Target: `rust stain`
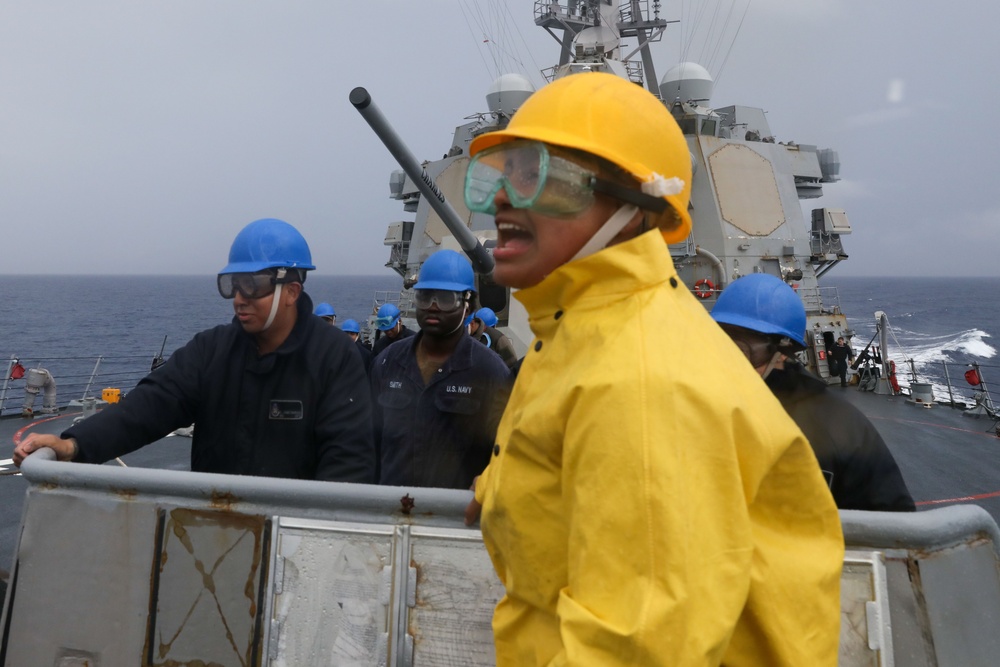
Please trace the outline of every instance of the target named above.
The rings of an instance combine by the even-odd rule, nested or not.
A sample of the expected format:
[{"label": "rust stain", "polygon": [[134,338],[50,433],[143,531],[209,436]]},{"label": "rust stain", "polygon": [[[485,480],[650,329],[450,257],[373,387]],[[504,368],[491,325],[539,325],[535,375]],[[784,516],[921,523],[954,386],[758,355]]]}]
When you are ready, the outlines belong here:
[{"label": "rust stain", "polygon": [[410,497],[408,493],[400,499],[401,507],[401,512],[408,516],[415,505],[415,499]]},{"label": "rust stain", "polygon": [[120,489],[115,491],[115,494],[124,500],[130,501],[135,499],[139,495],[139,491],[133,487],[129,489]]},{"label": "rust stain", "polygon": [[211,505],[215,508],[230,511],[234,509],[236,505],[240,504],[241,499],[233,494],[228,492],[223,493],[213,490],[211,497]]},{"label": "rust stain", "polygon": [[[230,511],[232,504],[240,500],[229,494],[213,494],[213,500],[224,503],[226,511],[177,508],[169,511],[160,556],[162,574],[172,548],[173,558],[182,563],[189,558],[194,571],[174,569],[167,577],[192,576],[200,579],[201,589],[180,620],[174,617],[172,633],[163,634],[164,627],[156,627],[146,638],[156,643],[153,664],[159,667],[210,667],[216,664],[194,659],[179,662],[169,655],[192,619],[199,600],[206,596],[209,608],[217,608],[223,632],[218,639],[224,645],[229,646],[240,665],[249,665],[255,642],[242,634],[254,625],[252,621],[258,614],[257,579],[262,573],[264,555],[262,546],[267,522],[264,516],[235,513]],[[239,586],[247,604],[243,608],[251,619],[250,627],[239,621],[235,626],[223,611],[226,607],[219,598],[235,584]],[[240,565],[234,570],[235,563],[227,563],[227,556],[238,549],[246,553],[246,538],[254,541],[249,550],[251,562]],[[215,535],[222,537],[223,531],[237,531],[227,539],[217,542],[215,549],[205,549],[205,537]],[[171,581],[160,579],[156,597],[171,586]]]},{"label": "rust stain", "polygon": [[[414,569],[416,573],[416,579],[415,583],[417,590],[422,588],[426,579],[426,575],[421,564],[411,558],[410,563],[410,567]],[[415,598],[415,604],[417,608],[432,608],[428,601],[418,594]],[[418,630],[411,616],[408,626],[411,634]]]}]

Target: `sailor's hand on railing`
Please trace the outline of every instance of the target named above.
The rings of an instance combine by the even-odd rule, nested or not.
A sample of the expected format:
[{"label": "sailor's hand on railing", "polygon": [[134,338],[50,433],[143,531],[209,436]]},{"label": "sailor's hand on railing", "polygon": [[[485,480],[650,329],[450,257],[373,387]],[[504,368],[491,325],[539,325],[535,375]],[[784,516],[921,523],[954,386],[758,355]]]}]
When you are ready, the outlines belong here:
[{"label": "sailor's hand on railing", "polygon": [[50,447],[56,454],[57,461],[70,461],[74,459],[78,451],[78,446],[74,439],[62,439],[52,434],[30,434],[22,441],[18,443],[13,453],[13,462],[18,468],[28,455],[42,447]]},{"label": "sailor's hand on railing", "polygon": [[[470,526],[478,520],[481,512],[482,506],[473,496],[473,498],[466,507],[464,520],[466,525]],[[480,476],[476,476],[473,481],[470,489],[475,492],[477,482]]]}]

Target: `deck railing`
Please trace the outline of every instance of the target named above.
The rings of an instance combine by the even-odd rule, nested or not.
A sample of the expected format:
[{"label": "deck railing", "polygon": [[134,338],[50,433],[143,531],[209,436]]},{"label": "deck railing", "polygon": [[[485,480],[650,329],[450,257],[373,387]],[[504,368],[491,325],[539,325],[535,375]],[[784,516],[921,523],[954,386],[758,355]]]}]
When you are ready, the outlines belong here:
[{"label": "deck railing", "polygon": [[[144,355],[109,357],[51,357],[29,358],[12,355],[2,367],[5,371],[0,381],[0,417],[22,413],[27,405],[30,411],[26,415],[58,411],[89,398],[101,399],[105,388],[117,389],[123,395],[130,391],[151,371],[151,357]],[[32,370],[46,370],[51,378],[51,386],[40,387],[35,395],[30,394],[28,388]],[[53,399],[48,401],[46,395],[51,390]]]}]

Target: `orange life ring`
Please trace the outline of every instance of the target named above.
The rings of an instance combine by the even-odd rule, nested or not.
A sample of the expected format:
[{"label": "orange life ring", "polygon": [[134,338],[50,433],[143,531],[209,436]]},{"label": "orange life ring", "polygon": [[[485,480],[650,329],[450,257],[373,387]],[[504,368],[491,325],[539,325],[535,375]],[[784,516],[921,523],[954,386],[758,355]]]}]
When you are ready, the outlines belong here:
[{"label": "orange life ring", "polygon": [[712,296],[715,290],[715,285],[709,278],[704,278],[697,281],[694,285],[694,291],[695,295],[702,299],[706,299]]}]

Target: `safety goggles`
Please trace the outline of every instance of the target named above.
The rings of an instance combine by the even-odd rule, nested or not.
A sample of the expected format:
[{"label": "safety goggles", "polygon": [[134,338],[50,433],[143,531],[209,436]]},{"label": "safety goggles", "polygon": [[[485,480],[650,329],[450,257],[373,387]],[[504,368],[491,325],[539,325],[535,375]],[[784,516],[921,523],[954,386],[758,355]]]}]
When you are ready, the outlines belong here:
[{"label": "safety goggles", "polygon": [[387,316],[375,317],[375,327],[381,331],[384,331],[394,326],[398,317],[397,315],[385,315]]},{"label": "safety goggles", "polygon": [[450,312],[458,309],[464,301],[464,294],[461,292],[457,292],[445,290],[427,289],[418,289],[414,291],[414,302],[417,307],[423,309],[428,309],[435,303],[441,312]]},{"label": "safety goggles", "polygon": [[530,210],[553,217],[569,217],[584,211],[593,204],[597,191],[645,209],[659,211],[666,207],[666,201],[604,179],[568,159],[552,154],[544,143],[526,140],[514,140],[483,150],[471,159],[466,175],[464,195],[466,205],[471,211],[492,214],[496,212],[494,200],[500,189],[504,189],[513,207]]},{"label": "safety goggles", "polygon": [[257,299],[273,294],[276,284],[287,282],[285,268],[275,269],[254,273],[235,273],[219,274],[217,280],[218,291],[224,299],[233,299],[238,291],[246,299]]}]

